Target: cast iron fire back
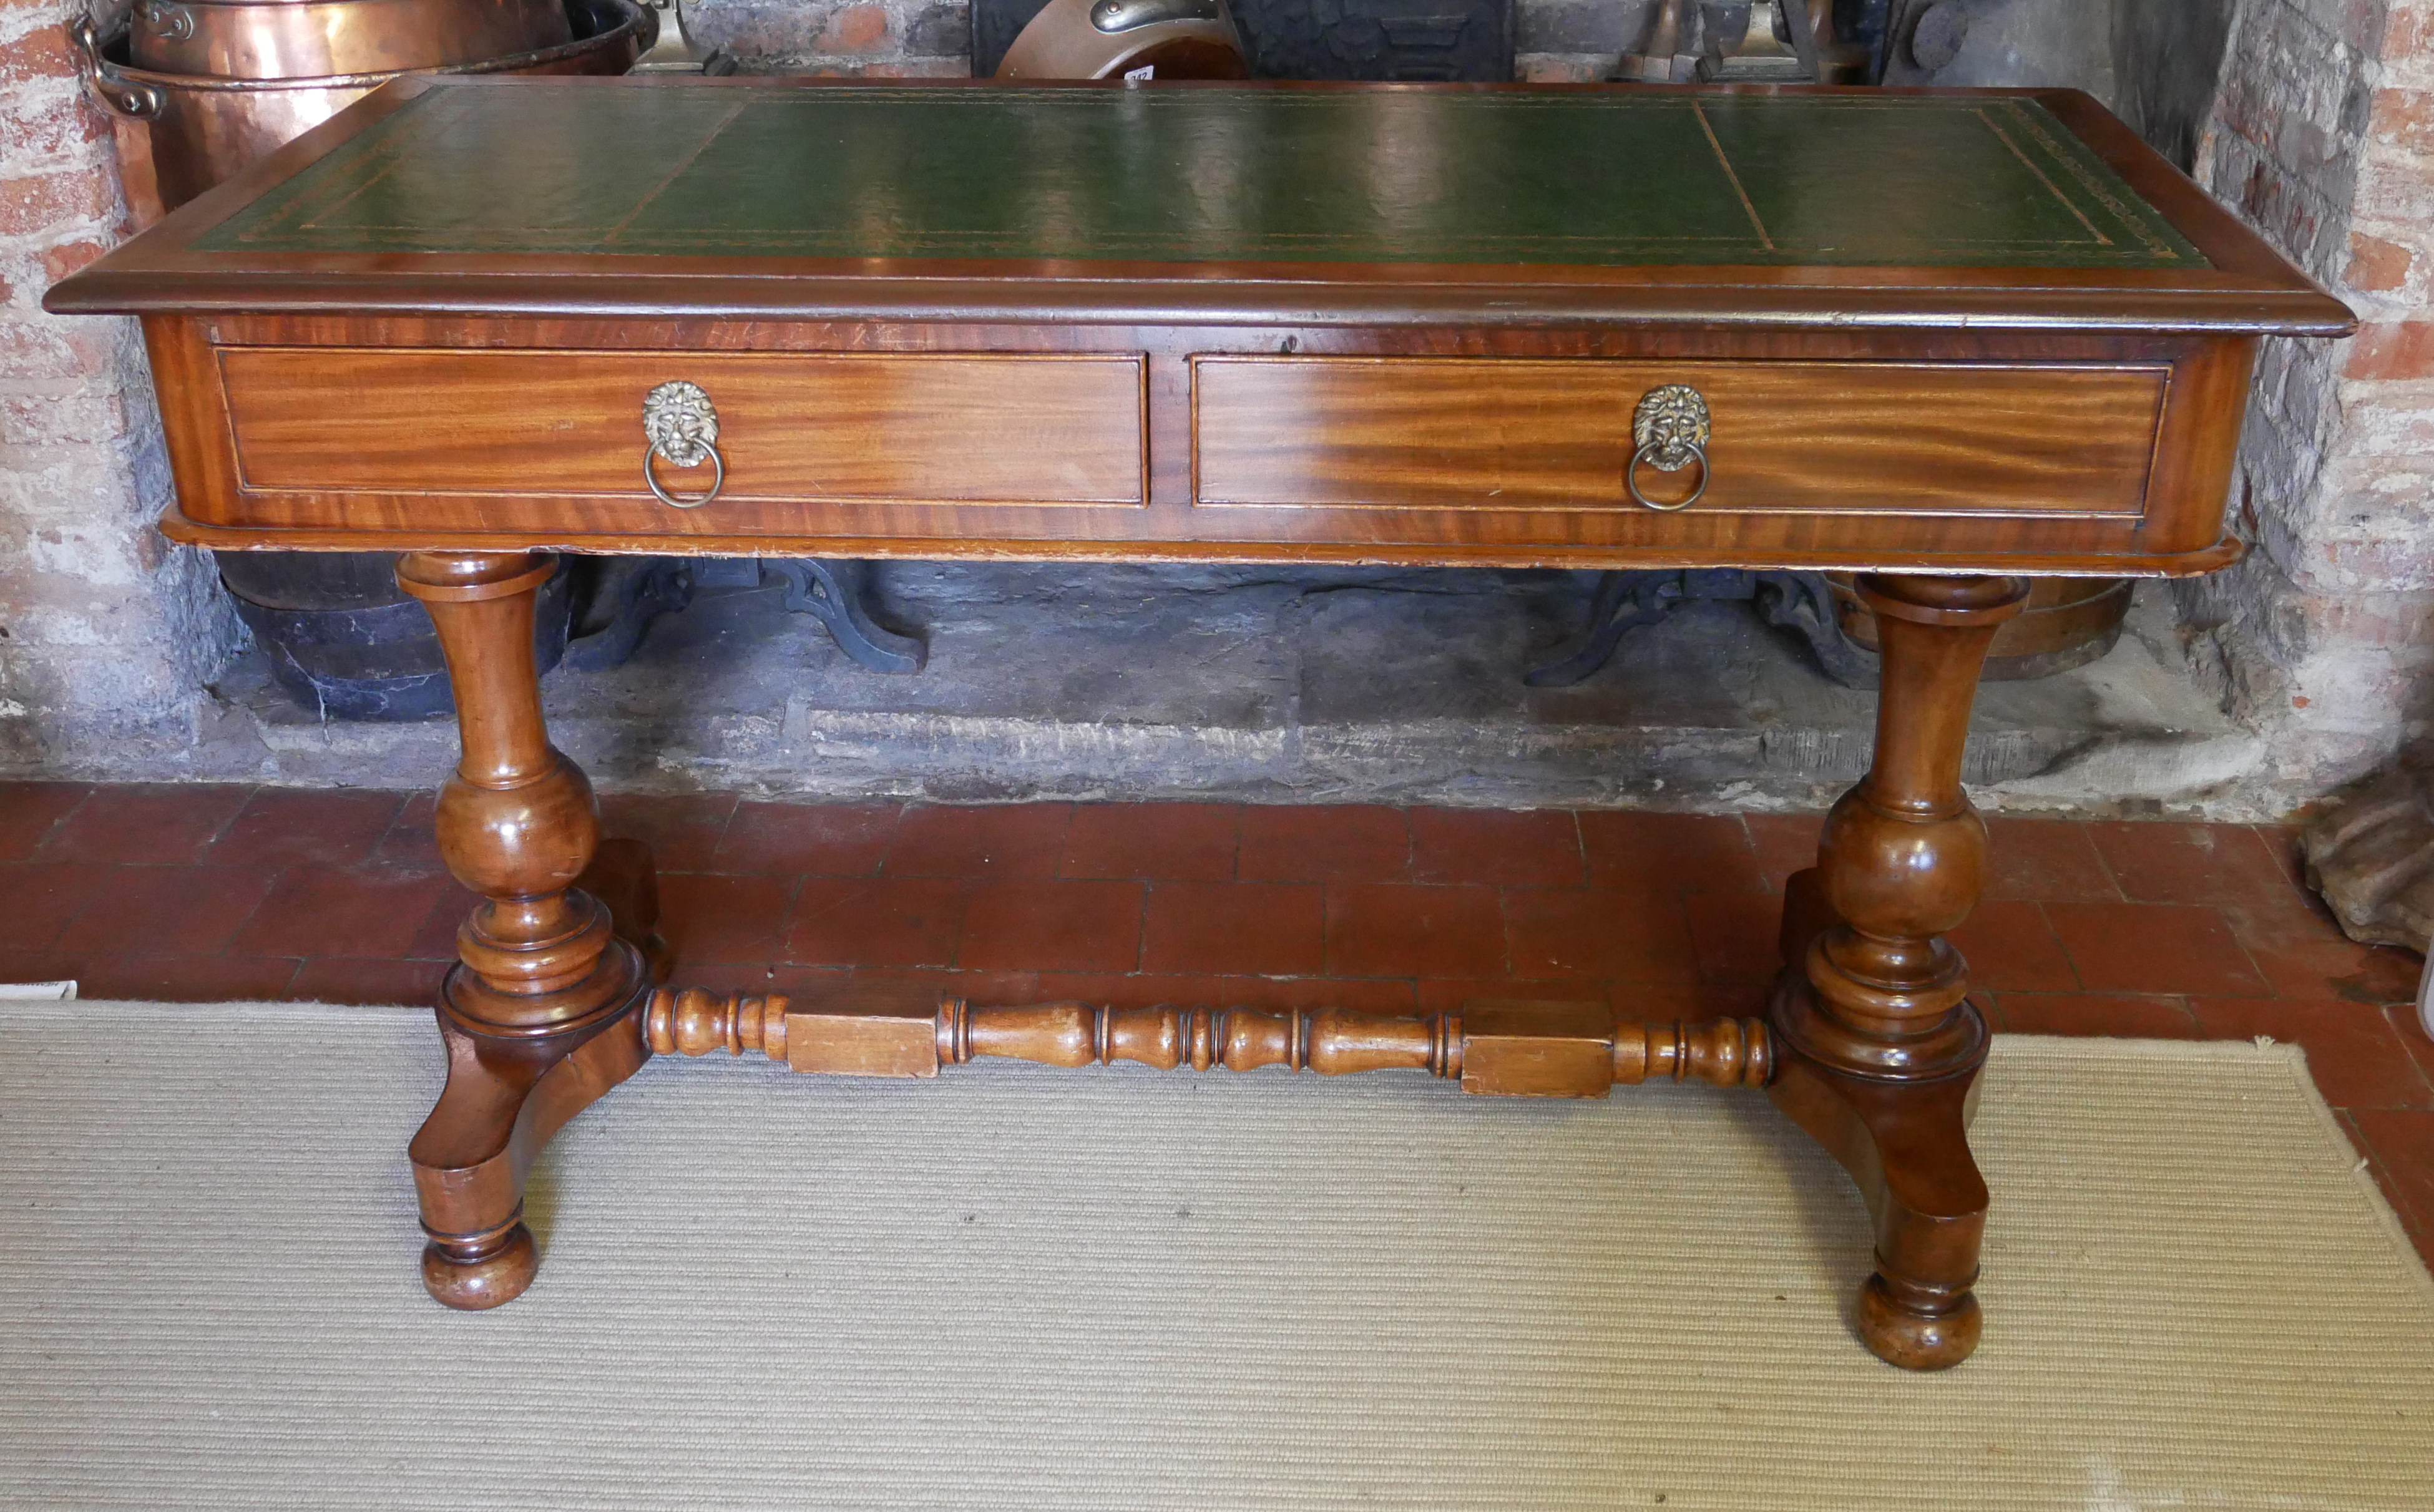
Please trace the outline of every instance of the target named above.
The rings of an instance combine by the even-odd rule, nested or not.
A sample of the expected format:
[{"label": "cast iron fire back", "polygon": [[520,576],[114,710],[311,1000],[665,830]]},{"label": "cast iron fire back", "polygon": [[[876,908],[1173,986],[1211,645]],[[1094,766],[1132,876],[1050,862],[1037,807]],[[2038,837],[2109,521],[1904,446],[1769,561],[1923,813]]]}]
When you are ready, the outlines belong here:
[{"label": "cast iron fire back", "polygon": [[[1515,43],[1513,0],[1228,0],[1249,53],[1251,74],[1258,78],[1506,81],[1514,77]],[[971,9],[973,72],[977,77],[993,75],[1015,37],[1047,0],[974,0]]]}]

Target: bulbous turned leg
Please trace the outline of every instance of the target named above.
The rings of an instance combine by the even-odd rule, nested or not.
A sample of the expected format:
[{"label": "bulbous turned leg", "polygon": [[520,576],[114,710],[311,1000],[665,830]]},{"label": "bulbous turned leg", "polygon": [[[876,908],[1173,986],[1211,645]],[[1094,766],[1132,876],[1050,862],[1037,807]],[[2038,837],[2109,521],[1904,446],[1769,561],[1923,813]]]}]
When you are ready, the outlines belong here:
[{"label": "bulbous turned leg", "polygon": [[520,1294],[533,1278],[538,1254],[522,1218],[523,1181],[532,1159],[559,1126],[649,1058],[638,1017],[649,976],[637,947],[613,930],[608,907],[574,886],[598,848],[595,804],[583,773],[546,742],[531,646],[535,593],[556,568],[547,553],[415,553],[400,558],[399,583],[430,610],[452,675],[464,756],[440,796],[437,812],[438,847],[454,876],[484,897],[458,933],[459,961],[442,980],[437,1015],[450,1063],[446,1089],[410,1147],[426,1235],[423,1280],[436,1299],[466,1310],[496,1306]]},{"label": "bulbous turned leg", "polygon": [[1981,1314],[1972,1292],[1988,1194],[1965,1142],[1970,1092],[1987,1052],[1988,1031],[1966,996],[1965,964],[1944,937],[1972,911],[1981,887],[1986,832],[1959,783],[1969,709],[1988,642],[2025,599],[2028,584],[2016,578],[1869,576],[1859,584],[1882,633],[1883,669],[1875,759],[1870,773],[1832,809],[1821,838],[1819,868],[1793,877],[1785,914],[1785,967],[1770,1006],[1780,1063],[1769,1096],[1850,1172],[1874,1213],[1877,1267],[1861,1291],[1857,1320],[1861,1338],[1878,1357],[1910,1369],[1957,1366],[1977,1347]]}]

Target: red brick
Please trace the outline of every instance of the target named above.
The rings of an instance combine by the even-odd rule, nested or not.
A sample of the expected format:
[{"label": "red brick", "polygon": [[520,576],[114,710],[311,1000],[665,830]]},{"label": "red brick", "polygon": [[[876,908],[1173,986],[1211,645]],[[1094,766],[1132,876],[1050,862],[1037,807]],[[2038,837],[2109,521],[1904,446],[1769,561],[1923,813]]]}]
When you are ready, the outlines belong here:
[{"label": "red brick", "polygon": [[376,866],[345,868],[301,865],[283,872],[267,897],[229,943],[231,953],[256,955],[405,957],[439,901],[454,886],[445,873]]},{"label": "red brick", "polygon": [[2383,239],[2353,232],[2350,236],[2350,261],[2344,279],[2352,289],[2368,292],[2383,292],[2400,288],[2407,281],[2411,266],[2412,254],[2409,249]]},{"label": "red brick", "polygon": [[1504,894],[1509,966],[1516,976],[1695,985],[1702,973],[1681,899],[1606,890],[1513,888]]},{"label": "red brick", "polygon": [[962,969],[1119,972],[1134,971],[1140,961],[1144,885],[1135,881],[1057,881],[991,882],[975,886],[968,902],[955,964]]},{"label": "red brick", "polygon": [[604,836],[638,839],[649,846],[658,871],[711,870],[713,857],[738,803],[733,794],[619,794],[601,797],[599,833]]},{"label": "red brick", "polygon": [[380,791],[322,791],[297,789],[265,789],[255,792],[205,853],[209,860],[217,864],[272,867],[303,862],[343,867],[366,860],[391,828],[405,800],[403,794]]},{"label": "red brick", "polygon": [[2305,1050],[2310,1072],[2328,1103],[2341,1108],[2434,1108],[2434,1088],[2402,1040],[2393,1023],[2378,1007],[2346,1003],[2196,999],[2191,1007],[2208,1038],[2241,1039],[2263,1035]]},{"label": "red brick", "polygon": [[1578,886],[1586,875],[1575,815],[1564,810],[1516,811],[1415,808],[1406,814],[1412,840],[1411,881],[1425,883],[1455,883],[1529,886]]},{"label": "red brick", "polygon": [[2347,349],[2342,374],[2354,380],[2415,380],[2434,376],[2434,320],[2408,320],[2365,324]]},{"label": "red brick", "polygon": [[2184,999],[2173,996],[2002,992],[1994,996],[1997,1029],[2021,1034],[2161,1039],[2195,1039],[2201,1032]]},{"label": "red brick", "polygon": [[49,832],[36,851],[44,858],[96,862],[180,863],[197,860],[247,802],[252,790],[231,785],[144,783],[102,785]]},{"label": "red brick", "polygon": [[131,865],[112,868],[98,896],[57,939],[58,948],[93,954],[136,949],[147,954],[212,954],[222,950],[269,892],[276,873],[269,867]]},{"label": "red brick", "polygon": [[864,4],[846,7],[833,13],[819,38],[818,50],[829,53],[861,53],[880,50],[888,40],[888,16],[883,6]]},{"label": "red brick", "polygon": [[916,806],[904,810],[881,872],[887,876],[952,876],[998,879],[1054,877],[1060,863],[1071,805],[1049,803],[982,807]]},{"label": "red brick", "polygon": [[115,210],[116,189],[107,170],[90,168],[0,180],[0,235],[27,234],[61,226],[105,219]]},{"label": "red brick", "polygon": [[0,45],[0,88],[44,78],[73,79],[78,74],[76,54],[61,25],[39,26]]},{"label": "red brick", "polygon": [[43,254],[43,266],[48,282],[56,284],[96,260],[107,250],[98,241],[83,239],[46,249]]},{"label": "red brick", "polygon": [[1227,882],[1235,877],[1239,806],[1227,804],[1125,803],[1079,805],[1073,809],[1066,835],[1059,875],[1076,879],[1134,879]]},{"label": "red brick", "polygon": [[1426,977],[1431,976],[1488,977],[1501,975],[1506,970],[1503,921],[1498,891],[1479,886],[1392,885],[1339,885],[1326,889],[1328,974],[1344,976]]},{"label": "red brick", "polygon": [[746,801],[737,805],[708,868],[720,872],[758,872],[835,876],[871,876],[877,873],[893,840],[901,804],[818,804]]},{"label": "red brick", "polygon": [[1972,987],[1998,991],[2071,992],[2080,987],[2069,958],[2050,928],[2040,904],[2026,902],[1992,901],[1982,902],[1948,938],[1965,959]]},{"label": "red brick", "polygon": [[795,877],[677,873],[661,875],[658,881],[662,912],[659,929],[681,961],[764,962],[777,957],[794,902]]},{"label": "red brick", "polygon": [[2376,91],[2373,97],[2368,130],[2375,141],[2419,154],[2434,153],[2434,91],[2404,88],[2387,88]]},{"label": "red brick", "polygon": [[23,860],[30,855],[56,824],[87,799],[93,788],[83,783],[36,782],[0,782],[0,861]]},{"label": "red brick", "polygon": [[1578,815],[1592,885],[1643,892],[1677,892],[1765,894],[1769,887],[1747,832],[1739,817],[1592,810]]},{"label": "red brick", "polygon": [[1410,831],[1404,811],[1393,807],[1352,805],[1246,805],[1241,812],[1237,876],[1245,881],[1344,883],[1381,883],[1400,880],[1407,875],[1411,853]]},{"label": "red brick", "polygon": [[2117,898],[2121,895],[2100,855],[2086,825],[2078,821],[1996,816],[1987,818],[1988,849],[1983,898],[1996,901],[2058,901],[2083,902]]},{"label": "red brick", "polygon": [[2041,906],[2071,959],[2083,987],[2090,991],[2187,995],[2264,996],[2271,990],[2232,933],[2220,911],[2211,908],[2159,904],[2052,902]]},{"label": "red brick", "polygon": [[813,877],[800,881],[781,947],[787,961],[835,966],[946,966],[953,963],[969,884],[960,878],[917,879],[831,879]]},{"label": "red brick", "polygon": [[1325,971],[1325,912],[1323,889],[1314,884],[1159,883],[1150,886],[1140,965],[1144,971],[1216,975],[1295,976],[1319,974]]}]

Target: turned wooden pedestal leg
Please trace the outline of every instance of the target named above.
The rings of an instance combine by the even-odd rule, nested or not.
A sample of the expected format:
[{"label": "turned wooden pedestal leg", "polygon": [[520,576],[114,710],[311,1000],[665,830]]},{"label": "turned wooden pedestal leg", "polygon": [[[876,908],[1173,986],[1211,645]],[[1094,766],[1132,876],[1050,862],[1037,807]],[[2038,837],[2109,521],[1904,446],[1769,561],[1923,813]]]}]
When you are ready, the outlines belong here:
[{"label": "turned wooden pedestal leg", "polygon": [[2019,610],[2028,588],[2020,578],[1868,576],[1859,585],[1878,624],[1884,655],[1876,752],[1870,774],[1837,803],[1824,827],[1818,868],[1791,879],[1783,931],[1787,966],[1770,1007],[1779,1065],[1769,1096],[1852,1173],[1875,1216],[1877,1267],[1859,1297],[1858,1327],[1868,1348],[1890,1363],[1915,1370],[1949,1367],[1969,1356],[1981,1324],[1973,1286],[1988,1194],[1966,1143],[1966,1106],[1989,1040],[1980,1014],[1965,1000],[1965,965],[1943,936],[1969,915],[1980,891],[1986,833],[1959,783],[1969,709],[1986,648],[1999,624]]},{"label": "turned wooden pedestal leg", "polygon": [[[532,648],[535,593],[556,567],[548,553],[411,553],[399,558],[400,586],[424,602],[437,627],[453,680],[464,755],[437,805],[437,845],[454,876],[484,897],[458,933],[459,961],[444,977],[437,1013],[450,1065],[444,1092],[410,1146],[424,1229],[423,1281],[436,1298],[453,1307],[480,1310],[512,1299],[532,1280],[538,1255],[522,1215],[523,1180],[532,1159],[560,1126],[649,1058],[639,1014],[650,982],[640,953],[613,931],[608,907],[575,886],[598,847],[594,799],[582,771],[546,742]],[[648,860],[625,858],[634,897],[648,899]]]}]

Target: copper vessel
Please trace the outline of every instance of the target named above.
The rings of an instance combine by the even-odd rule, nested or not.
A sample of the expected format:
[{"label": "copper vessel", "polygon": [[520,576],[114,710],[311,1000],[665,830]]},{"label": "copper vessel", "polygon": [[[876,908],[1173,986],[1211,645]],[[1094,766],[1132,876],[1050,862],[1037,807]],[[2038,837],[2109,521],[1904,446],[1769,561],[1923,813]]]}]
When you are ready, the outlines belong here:
[{"label": "copper vessel", "polygon": [[567,0],[565,13],[574,39],[560,44],[484,60],[424,69],[375,71],[290,78],[252,79],[173,74],[137,68],[126,61],[128,39],[123,32],[105,41],[81,18],[69,27],[88,86],[107,108],[148,140],[153,185],[141,182],[139,165],[123,150],[129,198],[143,213],[146,188],[156,186],[157,203],[163,213],[191,199],[393,78],[408,73],[580,75],[622,75],[657,38],[657,16],[638,0]]},{"label": "copper vessel", "polygon": [[[2037,577],[2022,612],[2002,624],[1990,645],[1981,680],[2022,680],[2048,676],[2094,662],[2108,653],[2120,639],[2134,582],[2127,578]],[[1852,574],[1828,573],[1842,632],[1854,644],[1873,653],[1880,649],[1874,614],[1860,598]]]},{"label": "copper vessel", "polygon": [[137,69],[166,74],[259,79],[315,77],[428,68],[516,55],[566,44],[574,38],[561,0],[139,0],[129,14],[129,60]]},{"label": "copper vessel", "polygon": [[1095,79],[1143,73],[1157,78],[1242,78],[1247,77],[1246,56],[1225,0],[1050,0],[1011,43],[995,74],[998,78],[1042,79]]}]

